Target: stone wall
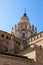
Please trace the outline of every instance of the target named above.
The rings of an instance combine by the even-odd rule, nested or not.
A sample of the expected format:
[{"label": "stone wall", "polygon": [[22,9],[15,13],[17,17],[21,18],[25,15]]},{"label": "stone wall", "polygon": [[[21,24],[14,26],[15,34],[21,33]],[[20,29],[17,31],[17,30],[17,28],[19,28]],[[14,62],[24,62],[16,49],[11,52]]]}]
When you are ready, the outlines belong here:
[{"label": "stone wall", "polygon": [[34,61],[25,57],[20,56],[16,56],[8,55],[0,54],[0,65],[34,65]]}]

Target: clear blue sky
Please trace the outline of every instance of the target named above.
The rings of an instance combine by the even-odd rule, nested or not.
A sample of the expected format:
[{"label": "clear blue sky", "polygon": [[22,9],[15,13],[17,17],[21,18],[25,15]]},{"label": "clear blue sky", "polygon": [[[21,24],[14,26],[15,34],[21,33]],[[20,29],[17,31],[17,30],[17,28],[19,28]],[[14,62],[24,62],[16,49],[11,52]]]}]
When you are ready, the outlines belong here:
[{"label": "clear blue sky", "polygon": [[2,30],[10,33],[11,31],[12,26],[13,26],[19,22],[21,17],[22,15],[23,17],[24,11],[25,7],[27,11],[26,11],[28,16],[30,20],[30,24],[32,25],[33,23],[35,27],[37,27],[38,32],[39,32],[43,31],[43,0],[0,0],[0,30]]}]

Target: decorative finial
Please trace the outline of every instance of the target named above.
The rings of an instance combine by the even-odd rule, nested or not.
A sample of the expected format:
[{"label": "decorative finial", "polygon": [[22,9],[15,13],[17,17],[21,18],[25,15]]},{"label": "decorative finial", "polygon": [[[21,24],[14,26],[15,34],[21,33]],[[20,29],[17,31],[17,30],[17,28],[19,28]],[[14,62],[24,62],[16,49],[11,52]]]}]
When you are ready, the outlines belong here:
[{"label": "decorative finial", "polygon": [[25,14],[26,12],[26,7],[25,9]]},{"label": "decorative finial", "polygon": [[27,16],[26,12],[26,8],[25,7],[24,16]]},{"label": "decorative finial", "polygon": [[37,28],[35,26],[35,33],[37,33]]}]

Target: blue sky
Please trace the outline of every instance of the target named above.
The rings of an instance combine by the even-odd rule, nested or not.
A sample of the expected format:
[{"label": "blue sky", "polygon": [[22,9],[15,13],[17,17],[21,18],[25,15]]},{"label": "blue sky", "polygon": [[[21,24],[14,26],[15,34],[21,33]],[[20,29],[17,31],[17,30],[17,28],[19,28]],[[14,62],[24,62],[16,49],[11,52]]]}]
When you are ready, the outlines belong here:
[{"label": "blue sky", "polygon": [[39,32],[43,31],[43,0],[0,0],[0,30],[2,30],[10,33],[12,28],[12,26],[13,26],[19,22],[21,17],[22,17],[24,13],[24,9],[26,8],[26,11],[28,16],[30,20],[30,24],[33,25],[33,23],[35,27],[37,27],[38,32]]}]

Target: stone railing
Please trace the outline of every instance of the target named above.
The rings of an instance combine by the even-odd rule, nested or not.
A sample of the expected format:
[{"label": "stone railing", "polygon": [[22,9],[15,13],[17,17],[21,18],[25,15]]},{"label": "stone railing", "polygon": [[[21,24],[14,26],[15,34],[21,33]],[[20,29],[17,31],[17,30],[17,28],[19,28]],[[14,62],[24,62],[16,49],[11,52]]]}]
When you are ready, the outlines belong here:
[{"label": "stone railing", "polygon": [[33,36],[28,39],[29,43],[34,41],[43,37],[43,32],[40,33]]}]

